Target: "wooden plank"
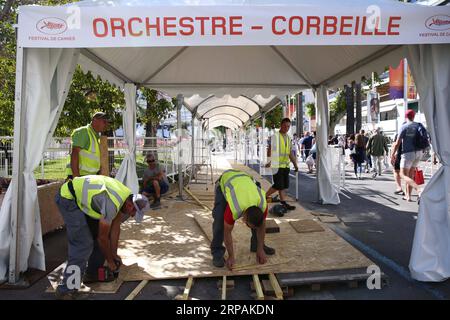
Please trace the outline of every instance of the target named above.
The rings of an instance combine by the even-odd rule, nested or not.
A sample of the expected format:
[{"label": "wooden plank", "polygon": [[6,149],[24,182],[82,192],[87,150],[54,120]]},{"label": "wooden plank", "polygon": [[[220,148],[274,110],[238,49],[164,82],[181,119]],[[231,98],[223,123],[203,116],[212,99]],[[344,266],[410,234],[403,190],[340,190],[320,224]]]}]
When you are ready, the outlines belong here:
[{"label": "wooden plank", "polygon": [[189,294],[193,284],[193,277],[191,276],[190,275],[187,281],[186,285],[182,298],[182,300],[188,300],[189,298]]},{"label": "wooden plank", "polygon": [[202,207],[206,210],[212,211],[212,209],[199,200],[194,194],[185,187],[184,188],[185,192],[189,195]]},{"label": "wooden plank", "polygon": [[274,273],[269,273],[269,279],[272,286],[275,292],[276,299],[283,300],[283,292],[280,286]]},{"label": "wooden plank", "polygon": [[290,225],[298,232],[296,233],[301,233],[320,232],[325,231],[323,227],[318,223],[314,220],[306,219],[307,220],[290,221]]},{"label": "wooden plank", "polygon": [[254,274],[253,277],[253,282],[255,287],[257,298],[257,300],[264,300],[264,295],[260,281],[258,275]]},{"label": "wooden plank", "polygon": [[227,284],[226,276],[223,276],[222,285],[222,293],[221,300],[226,300],[226,296]]},{"label": "wooden plank", "polygon": [[139,283],[139,285],[124,299],[127,300],[133,300],[147,284],[150,281],[148,280],[144,280]]},{"label": "wooden plank", "polygon": [[109,161],[108,142],[108,137],[102,135],[100,138],[100,153],[101,169],[100,174],[105,176],[109,176],[110,172],[109,171]]}]

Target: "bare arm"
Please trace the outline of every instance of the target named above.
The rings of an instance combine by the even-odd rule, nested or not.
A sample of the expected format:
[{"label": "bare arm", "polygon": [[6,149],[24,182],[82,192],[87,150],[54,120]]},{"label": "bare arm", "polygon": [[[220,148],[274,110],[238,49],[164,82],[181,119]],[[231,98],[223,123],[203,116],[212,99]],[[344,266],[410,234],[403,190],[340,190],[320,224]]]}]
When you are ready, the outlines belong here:
[{"label": "bare arm", "polygon": [[97,240],[101,250],[104,255],[109,267],[114,272],[117,268],[114,261],[114,257],[112,252],[112,248],[110,238],[110,232],[111,226],[106,220],[102,218],[99,222],[99,231]]},{"label": "bare arm", "polygon": [[227,261],[226,262],[227,266],[231,271],[235,263],[234,250],[233,245],[232,232],[234,225],[229,225],[228,223],[224,222],[224,242],[228,255]]},{"label": "bare arm", "polygon": [[292,152],[289,154],[289,158],[290,160],[293,164],[296,170],[298,170],[297,161],[296,157],[294,156]]},{"label": "bare arm", "polygon": [[80,176],[79,169],[79,155],[81,148],[79,147],[74,146],[73,148],[72,146],[71,159],[71,165],[72,173],[73,177],[78,177]]},{"label": "bare arm", "polygon": [[264,250],[265,230],[265,220],[264,220],[261,226],[257,228],[257,247],[256,258],[258,263],[260,264],[264,264],[267,262],[267,258],[265,253]]},{"label": "bare arm", "polygon": [[118,248],[118,244],[120,236],[120,226],[121,222],[122,214],[123,213],[119,212],[113,221],[111,225],[110,236],[111,249],[112,253],[114,259],[119,259],[120,261],[118,254],[117,255]]}]

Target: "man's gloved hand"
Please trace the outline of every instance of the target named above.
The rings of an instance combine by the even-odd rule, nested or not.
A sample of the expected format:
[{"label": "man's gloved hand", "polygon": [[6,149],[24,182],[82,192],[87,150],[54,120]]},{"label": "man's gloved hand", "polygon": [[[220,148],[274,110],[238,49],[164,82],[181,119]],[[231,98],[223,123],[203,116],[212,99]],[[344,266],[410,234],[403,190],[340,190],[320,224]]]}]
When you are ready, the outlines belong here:
[{"label": "man's gloved hand", "polygon": [[255,181],[255,185],[259,188],[261,188],[261,183],[259,181]]}]

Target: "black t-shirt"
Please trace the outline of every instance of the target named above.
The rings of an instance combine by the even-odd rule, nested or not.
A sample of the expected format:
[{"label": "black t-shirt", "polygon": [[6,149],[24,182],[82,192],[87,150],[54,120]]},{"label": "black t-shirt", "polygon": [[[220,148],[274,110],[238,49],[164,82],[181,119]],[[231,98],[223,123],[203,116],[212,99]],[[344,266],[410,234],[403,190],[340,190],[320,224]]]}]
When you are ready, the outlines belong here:
[{"label": "black t-shirt", "polygon": [[311,149],[312,145],[313,138],[312,136],[308,136],[303,139],[302,144],[303,146],[304,144],[306,150]]}]

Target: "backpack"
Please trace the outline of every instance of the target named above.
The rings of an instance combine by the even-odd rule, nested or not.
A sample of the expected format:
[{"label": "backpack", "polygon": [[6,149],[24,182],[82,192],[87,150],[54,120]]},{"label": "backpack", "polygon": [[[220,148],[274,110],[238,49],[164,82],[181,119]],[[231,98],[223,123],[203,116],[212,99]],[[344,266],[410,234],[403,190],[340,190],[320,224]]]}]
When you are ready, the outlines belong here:
[{"label": "backpack", "polygon": [[428,133],[425,127],[420,123],[419,122],[418,127],[416,132],[415,141],[415,147],[419,150],[423,150],[429,147],[429,140]]}]

